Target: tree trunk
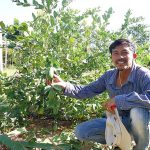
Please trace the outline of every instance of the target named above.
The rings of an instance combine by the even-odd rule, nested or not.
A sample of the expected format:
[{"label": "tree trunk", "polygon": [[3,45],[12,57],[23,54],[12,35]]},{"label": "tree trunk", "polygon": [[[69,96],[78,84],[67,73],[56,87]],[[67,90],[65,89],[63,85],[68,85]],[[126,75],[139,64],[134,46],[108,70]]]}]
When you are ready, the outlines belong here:
[{"label": "tree trunk", "polygon": [[0,72],[3,72],[3,63],[2,50],[2,33],[0,29]]},{"label": "tree trunk", "polygon": [[5,39],[5,68],[7,68],[7,60],[8,52],[7,43],[7,39]]}]

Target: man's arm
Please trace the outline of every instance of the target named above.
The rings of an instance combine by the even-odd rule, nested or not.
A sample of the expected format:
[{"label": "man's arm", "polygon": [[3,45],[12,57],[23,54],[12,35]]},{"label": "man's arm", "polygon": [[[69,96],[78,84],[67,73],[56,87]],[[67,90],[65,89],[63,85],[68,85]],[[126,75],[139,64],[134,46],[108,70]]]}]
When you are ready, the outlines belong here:
[{"label": "man's arm", "polygon": [[70,83],[66,83],[66,87],[64,93],[66,95],[74,98],[81,99],[90,98],[96,95],[101,93],[106,90],[105,80],[105,76],[104,75],[102,76],[97,80],[85,86],[79,85],[74,85]]},{"label": "man's arm", "polygon": [[[148,73],[142,77],[139,82],[140,82],[140,86],[142,90],[142,92],[140,93],[134,91],[128,94],[118,95],[114,97],[114,99],[118,109],[123,110],[128,110],[135,107],[141,107],[145,108],[150,109],[150,73]],[[137,82],[139,81],[134,81]]]},{"label": "man's arm", "polygon": [[66,82],[59,77],[60,76],[54,75],[53,79],[52,81],[46,80],[46,83],[49,85],[53,86],[57,85],[61,87],[63,89],[64,93],[63,93],[64,95],[79,99],[91,98],[92,97],[103,92],[103,90],[104,92],[106,88],[105,81],[105,75],[103,75],[97,80],[85,86],[79,85],[74,85],[68,82]]}]

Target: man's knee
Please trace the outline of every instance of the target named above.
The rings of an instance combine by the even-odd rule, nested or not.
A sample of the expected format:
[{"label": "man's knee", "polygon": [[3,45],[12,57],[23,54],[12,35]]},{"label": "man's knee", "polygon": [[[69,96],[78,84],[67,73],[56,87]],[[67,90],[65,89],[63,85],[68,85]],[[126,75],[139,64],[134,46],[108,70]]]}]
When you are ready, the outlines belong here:
[{"label": "man's knee", "polygon": [[75,135],[79,140],[84,141],[92,141],[101,143],[105,143],[105,133],[106,121],[105,119],[97,118],[95,119],[93,119],[82,123],[77,126],[75,130]]},{"label": "man's knee", "polygon": [[145,147],[148,146],[149,142],[149,129],[150,131],[149,126],[149,110],[142,108],[133,108],[132,110],[131,108],[130,114],[131,124],[131,128],[134,139],[138,147],[140,147],[140,145],[144,145],[142,146],[143,148],[145,144]]},{"label": "man's knee", "polygon": [[131,125],[132,127],[133,128],[138,131],[141,132],[144,130],[147,130],[148,132],[149,118],[149,110],[142,108],[132,108],[130,112]]},{"label": "man's knee", "polygon": [[82,141],[86,140],[86,133],[84,132],[84,128],[82,124],[78,124],[80,125],[76,125],[78,126],[76,127],[74,132],[76,137],[78,138],[76,139],[80,139],[78,140]]}]

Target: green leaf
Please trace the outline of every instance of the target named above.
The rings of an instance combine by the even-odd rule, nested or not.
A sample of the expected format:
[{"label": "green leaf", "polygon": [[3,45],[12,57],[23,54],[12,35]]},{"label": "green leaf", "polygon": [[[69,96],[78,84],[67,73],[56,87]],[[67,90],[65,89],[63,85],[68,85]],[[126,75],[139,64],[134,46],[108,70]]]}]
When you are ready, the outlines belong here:
[{"label": "green leaf", "polygon": [[43,143],[29,142],[23,141],[25,142],[19,142],[26,147],[33,148],[39,148],[47,150],[52,150],[53,149],[53,145],[51,144]]},{"label": "green leaf", "polygon": [[37,6],[39,3],[35,0],[32,1],[33,5]]},{"label": "green leaf", "polygon": [[44,113],[44,108],[41,106],[38,110],[37,112],[38,114],[43,115]]},{"label": "green leaf", "polygon": [[28,3],[27,0],[24,0],[24,3]]},{"label": "green leaf", "polygon": [[33,2],[32,2],[35,7],[36,5],[35,9],[43,9],[45,7],[37,2],[39,1],[33,0]]},{"label": "green leaf", "polygon": [[55,20],[53,16],[50,16],[51,27],[52,26],[56,25],[55,24]]},{"label": "green leaf", "polygon": [[53,13],[55,18],[59,15],[58,14],[55,10]]},{"label": "green leaf", "polygon": [[71,37],[70,37],[69,41],[71,42],[69,43],[74,43],[75,42],[75,38]]},{"label": "green leaf", "polygon": [[10,148],[12,150],[27,150],[25,148],[21,143],[13,141],[7,136],[5,135],[0,135],[0,143],[4,144],[7,148]]},{"label": "green leaf", "polygon": [[66,144],[68,143],[64,144],[59,144],[58,146],[62,149],[67,150],[71,149],[69,150],[73,149],[71,144]]},{"label": "green leaf", "polygon": [[0,105],[0,113],[4,113],[5,112],[10,108],[9,104],[5,102],[1,102]]},{"label": "green leaf", "polygon": [[0,21],[0,26],[3,30],[5,27],[5,25],[3,21]]},{"label": "green leaf", "polygon": [[16,47],[16,44],[12,42],[8,44],[8,48],[11,48],[12,49]]},{"label": "green leaf", "polygon": [[[55,92],[52,88],[49,92],[48,97],[48,98],[50,101],[51,102],[53,102],[55,98],[56,93]],[[51,104],[52,104],[53,103],[51,103]]]},{"label": "green leaf", "polygon": [[51,87],[50,85],[49,85],[45,87],[44,90],[44,94],[48,93],[50,91]]},{"label": "green leaf", "polygon": [[22,23],[21,23],[18,29],[18,30],[27,31],[28,29],[28,25],[24,22]]},{"label": "green leaf", "polygon": [[52,86],[56,91],[61,92],[63,90],[62,87],[61,87],[58,85],[54,85]]},{"label": "green leaf", "polygon": [[52,0],[46,0],[47,6],[50,6],[52,4]]},{"label": "green leaf", "polygon": [[52,4],[52,0],[46,0],[46,4],[47,4],[48,11],[50,11],[50,5]]},{"label": "green leaf", "polygon": [[27,7],[31,5],[29,3],[25,3],[24,2],[23,7]]},{"label": "green leaf", "polygon": [[23,3],[18,0],[16,4],[18,6],[23,5]]},{"label": "green leaf", "polygon": [[68,1],[66,0],[62,0],[62,6],[65,7],[68,3]]},{"label": "green leaf", "polygon": [[19,25],[19,20],[16,18],[14,18],[14,24],[15,26]]},{"label": "green leaf", "polygon": [[32,12],[32,16],[34,20],[36,19],[36,15],[33,13]]},{"label": "green leaf", "polygon": [[38,9],[43,9],[45,7],[43,5],[39,4],[38,7]]}]

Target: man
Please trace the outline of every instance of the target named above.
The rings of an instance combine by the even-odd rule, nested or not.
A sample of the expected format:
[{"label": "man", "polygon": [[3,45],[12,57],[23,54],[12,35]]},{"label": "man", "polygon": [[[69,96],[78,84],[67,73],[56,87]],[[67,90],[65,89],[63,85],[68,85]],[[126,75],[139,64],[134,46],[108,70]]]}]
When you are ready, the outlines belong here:
[{"label": "man", "polygon": [[[150,111],[149,113],[150,105],[150,70],[143,67],[138,66],[135,62],[137,56],[135,52],[135,47],[133,43],[126,39],[118,39],[111,44],[109,48],[111,54],[112,62],[116,68],[105,72],[104,74],[95,81],[85,86],[78,85],[74,85],[70,83],[64,81],[56,75],[54,77],[54,83],[64,88],[64,93],[65,95],[80,99],[89,98],[101,93],[107,90],[109,95],[110,99],[106,101],[103,105],[106,110],[112,113],[115,113],[111,106],[115,104],[116,105],[123,122],[126,128],[131,135],[133,135],[136,145],[134,148],[136,150],[147,150],[149,145],[150,129]],[[77,126],[75,130],[75,134],[78,139],[82,141],[91,141],[98,142],[104,144],[106,143],[105,136],[106,118],[96,118],[98,119],[93,119],[82,123]]]}]

